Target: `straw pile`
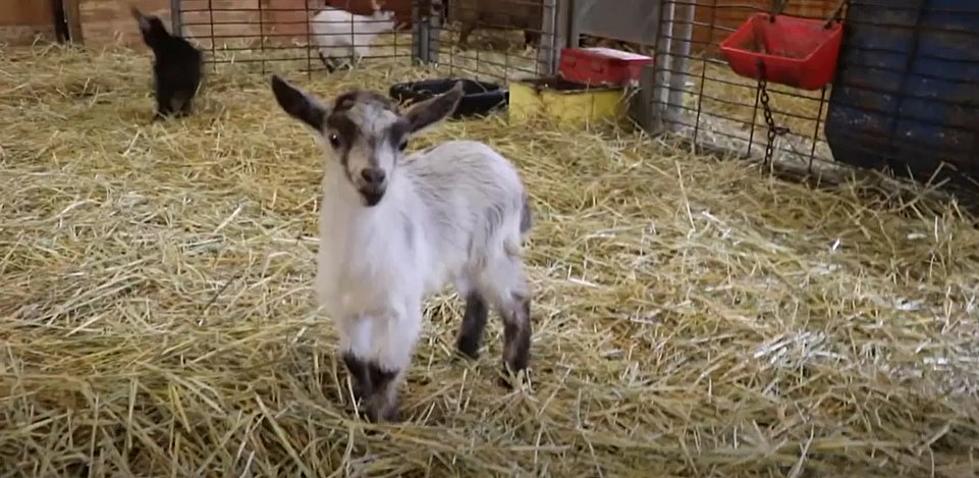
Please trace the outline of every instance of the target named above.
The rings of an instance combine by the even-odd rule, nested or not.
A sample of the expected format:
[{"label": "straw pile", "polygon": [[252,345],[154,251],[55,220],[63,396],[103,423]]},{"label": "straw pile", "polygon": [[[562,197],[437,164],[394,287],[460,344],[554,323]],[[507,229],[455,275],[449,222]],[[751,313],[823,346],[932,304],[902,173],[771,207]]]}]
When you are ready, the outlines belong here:
[{"label": "straw pile", "polygon": [[[353,418],[330,320],[315,318],[309,288],[314,268],[315,226],[321,168],[310,136],[276,109],[263,75],[214,73],[194,118],[152,126],[147,56],[125,51],[89,53],[40,48],[0,51],[0,348],[0,475],[60,476],[530,476],[974,476],[979,442],[979,324],[979,236],[973,219],[950,205],[871,194],[861,182],[817,190],[771,178],[747,163],[692,156],[627,132],[559,131],[545,124],[519,129],[497,119],[450,123],[415,142],[415,149],[452,136],[485,139],[519,164],[533,195],[538,222],[528,252],[536,298],[531,384],[508,393],[495,385],[501,342],[498,320],[490,324],[484,356],[471,364],[452,354],[461,302],[450,294],[429,301],[427,327],[403,393],[405,424],[372,426]],[[292,79],[323,95],[364,84],[378,89],[427,72],[401,65],[377,63],[360,72]]]}]

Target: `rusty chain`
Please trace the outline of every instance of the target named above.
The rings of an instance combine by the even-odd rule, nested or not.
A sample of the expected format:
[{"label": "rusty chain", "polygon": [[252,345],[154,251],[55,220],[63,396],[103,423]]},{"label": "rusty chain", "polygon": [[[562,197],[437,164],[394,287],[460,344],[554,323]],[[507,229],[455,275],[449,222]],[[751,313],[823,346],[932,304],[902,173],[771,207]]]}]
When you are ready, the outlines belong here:
[{"label": "rusty chain", "polygon": [[786,134],[791,131],[786,127],[777,126],[775,122],[770,104],[770,98],[767,91],[767,82],[764,62],[758,62],[758,68],[760,73],[758,83],[760,101],[763,107],[764,116],[767,127],[767,141],[764,160],[765,164],[770,164],[774,151],[774,146],[775,138]]}]

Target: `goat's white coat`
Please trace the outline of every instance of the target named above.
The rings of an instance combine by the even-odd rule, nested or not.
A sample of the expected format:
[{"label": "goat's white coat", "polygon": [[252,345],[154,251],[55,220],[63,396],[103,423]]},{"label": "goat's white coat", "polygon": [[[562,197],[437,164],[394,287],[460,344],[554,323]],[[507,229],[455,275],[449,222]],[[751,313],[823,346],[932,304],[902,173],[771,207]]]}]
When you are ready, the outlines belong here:
[{"label": "goat's white coat", "polygon": [[452,141],[408,157],[392,173],[384,199],[374,207],[364,207],[360,196],[347,179],[339,162],[329,160],[324,182],[320,221],[320,245],[315,286],[321,308],[337,321],[342,348],[364,359],[376,361],[382,368],[403,373],[408,365],[422,325],[422,300],[452,282],[462,296],[477,288],[491,305],[509,307],[527,292],[519,252],[522,243],[521,222],[525,198],[521,178],[509,162],[485,144],[469,141]]},{"label": "goat's white coat", "polygon": [[353,57],[355,62],[369,53],[371,45],[379,34],[394,29],[395,23],[393,12],[378,10],[371,16],[357,15],[344,10],[328,7],[315,15],[310,22],[314,40],[323,56],[329,58]]}]

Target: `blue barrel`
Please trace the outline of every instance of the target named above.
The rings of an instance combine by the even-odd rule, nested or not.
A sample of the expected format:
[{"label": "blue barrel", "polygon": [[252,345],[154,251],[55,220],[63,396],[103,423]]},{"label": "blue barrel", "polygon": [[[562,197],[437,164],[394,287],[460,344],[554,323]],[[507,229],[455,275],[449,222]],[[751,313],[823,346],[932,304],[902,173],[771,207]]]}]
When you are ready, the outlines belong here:
[{"label": "blue barrel", "polygon": [[896,174],[928,180],[940,169],[939,178],[979,180],[979,0],[851,0],[845,26],[845,35],[830,99],[825,133],[835,160],[857,166],[892,170]]}]

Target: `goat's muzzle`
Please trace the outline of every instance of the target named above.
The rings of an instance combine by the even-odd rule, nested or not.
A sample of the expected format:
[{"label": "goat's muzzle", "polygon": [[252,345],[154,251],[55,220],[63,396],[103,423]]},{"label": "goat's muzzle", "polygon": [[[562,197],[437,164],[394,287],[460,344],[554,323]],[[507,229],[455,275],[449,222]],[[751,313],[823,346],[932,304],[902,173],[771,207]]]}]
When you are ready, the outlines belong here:
[{"label": "goat's muzzle", "polygon": [[386,190],[386,174],[382,169],[376,168],[367,168],[361,171],[361,177],[358,185],[358,189],[365,201],[366,206],[371,207],[379,203],[383,196]]},{"label": "goat's muzzle", "polygon": [[360,188],[359,187],[359,192],[363,198],[366,206],[368,207],[372,207],[378,204],[384,196],[385,190],[384,186],[365,186]]}]

